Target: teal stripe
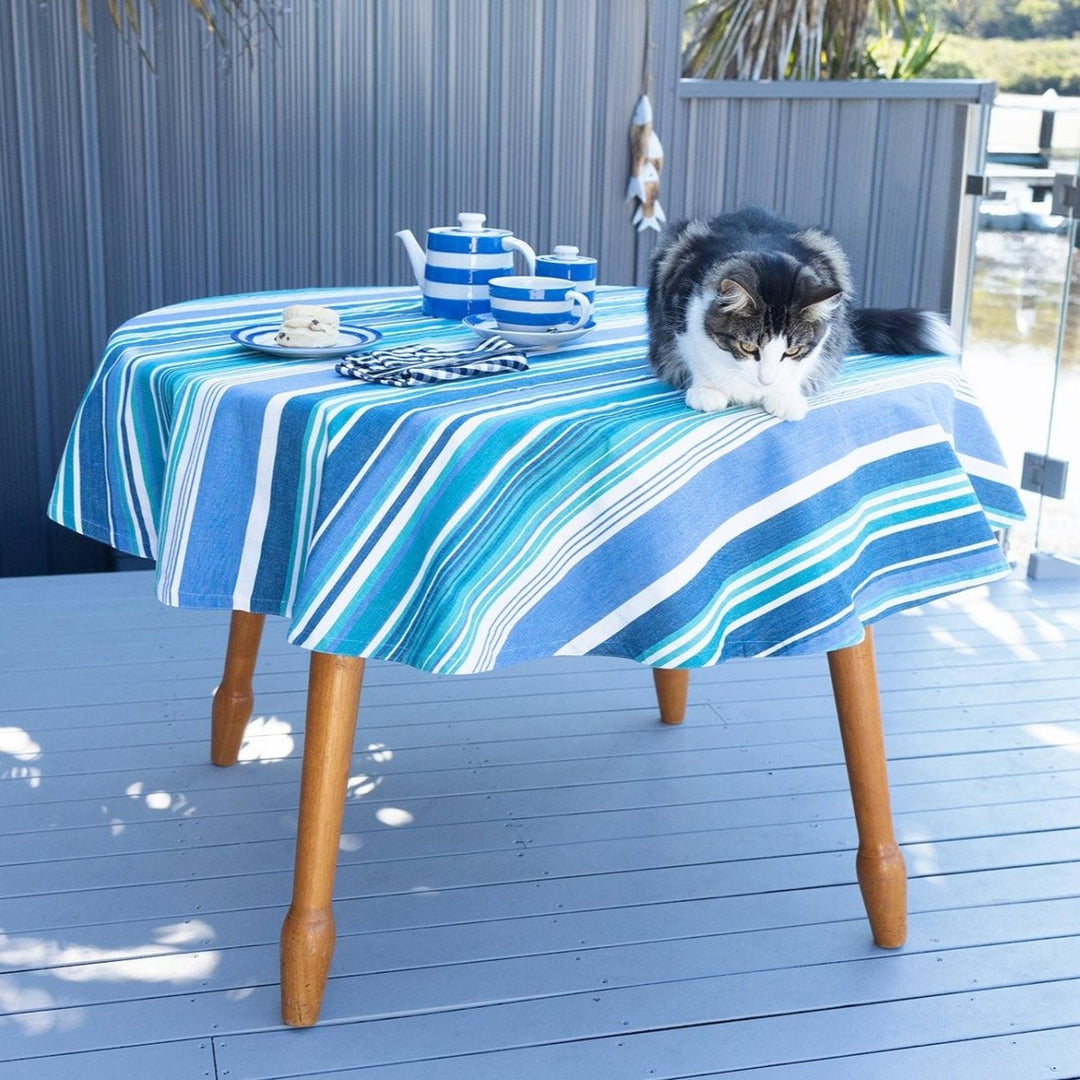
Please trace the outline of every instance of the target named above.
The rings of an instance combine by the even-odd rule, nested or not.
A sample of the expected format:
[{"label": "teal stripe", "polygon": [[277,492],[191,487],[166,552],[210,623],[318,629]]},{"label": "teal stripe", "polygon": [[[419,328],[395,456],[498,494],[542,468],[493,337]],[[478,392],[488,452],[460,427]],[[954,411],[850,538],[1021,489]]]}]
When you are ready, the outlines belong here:
[{"label": "teal stripe", "polygon": [[[659,666],[697,666],[719,662],[730,629],[741,620],[833,578],[857,552],[894,528],[917,529],[929,518],[944,514],[977,512],[979,508],[965,477],[959,476],[935,497],[915,492],[912,485],[904,484],[859,500],[848,512],[729,577],[713,602],[694,624],[678,629],[647,655],[647,662]],[[919,499],[928,499],[923,505],[915,505]],[[811,566],[797,566],[809,559]]]}]

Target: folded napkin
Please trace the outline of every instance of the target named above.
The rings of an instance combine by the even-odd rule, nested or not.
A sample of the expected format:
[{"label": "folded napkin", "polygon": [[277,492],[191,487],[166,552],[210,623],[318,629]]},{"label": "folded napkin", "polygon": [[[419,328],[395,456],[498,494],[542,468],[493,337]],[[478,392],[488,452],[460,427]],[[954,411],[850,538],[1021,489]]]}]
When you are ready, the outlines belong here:
[{"label": "folded napkin", "polygon": [[347,357],[335,366],[339,374],[369,382],[401,387],[492,375],[513,371],[528,371],[528,365],[519,349],[502,338],[492,337],[478,345],[462,349],[442,349],[430,346],[403,346]]}]

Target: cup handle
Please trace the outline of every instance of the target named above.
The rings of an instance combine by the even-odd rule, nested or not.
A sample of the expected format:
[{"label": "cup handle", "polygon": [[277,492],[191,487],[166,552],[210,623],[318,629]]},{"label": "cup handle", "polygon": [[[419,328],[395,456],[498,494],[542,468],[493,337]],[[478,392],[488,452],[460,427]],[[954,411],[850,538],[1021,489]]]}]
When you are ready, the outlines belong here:
[{"label": "cup handle", "polygon": [[524,241],[513,236],[503,237],[502,243],[503,249],[509,251],[515,250],[521,253],[525,263],[527,276],[534,276],[536,256],[534,250]]},{"label": "cup handle", "polygon": [[574,322],[561,325],[560,330],[576,330],[586,325],[591,317],[592,313],[592,304],[586,295],[576,290],[569,290],[565,295],[567,300],[571,303],[572,307],[580,309],[579,314]]}]

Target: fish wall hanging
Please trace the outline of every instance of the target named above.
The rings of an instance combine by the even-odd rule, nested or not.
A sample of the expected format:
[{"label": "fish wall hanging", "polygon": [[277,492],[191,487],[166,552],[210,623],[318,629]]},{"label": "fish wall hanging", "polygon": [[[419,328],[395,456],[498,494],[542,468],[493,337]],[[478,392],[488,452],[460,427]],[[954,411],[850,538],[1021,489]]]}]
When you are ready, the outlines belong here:
[{"label": "fish wall hanging", "polygon": [[662,224],[667,219],[659,200],[660,180],[663,163],[663,149],[659,138],[653,128],[653,111],[648,95],[643,93],[636,104],[632,118],[631,135],[631,174],[625,199],[638,202],[632,220],[639,233],[649,228],[659,232]]}]

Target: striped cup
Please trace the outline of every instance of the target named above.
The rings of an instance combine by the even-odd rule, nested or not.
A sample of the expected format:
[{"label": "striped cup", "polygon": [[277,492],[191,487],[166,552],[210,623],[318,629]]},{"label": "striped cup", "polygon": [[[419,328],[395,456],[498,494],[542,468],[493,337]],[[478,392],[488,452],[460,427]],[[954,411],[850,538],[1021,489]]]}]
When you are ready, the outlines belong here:
[{"label": "striped cup", "polygon": [[491,312],[498,326],[504,330],[518,332],[568,331],[584,327],[592,316],[592,304],[584,294],[573,287],[573,282],[558,278],[537,276],[504,276],[493,278],[489,281]]}]

